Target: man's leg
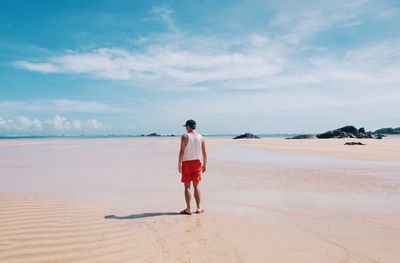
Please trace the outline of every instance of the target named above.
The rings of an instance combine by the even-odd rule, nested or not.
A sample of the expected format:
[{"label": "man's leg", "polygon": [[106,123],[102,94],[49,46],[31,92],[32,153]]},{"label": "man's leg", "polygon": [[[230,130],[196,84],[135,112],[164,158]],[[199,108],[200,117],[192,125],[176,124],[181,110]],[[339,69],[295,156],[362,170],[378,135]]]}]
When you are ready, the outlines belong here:
[{"label": "man's leg", "polygon": [[201,194],[199,184],[199,182],[194,182],[193,180],[194,191],[194,195],[196,202],[197,208],[196,212],[200,212],[200,213],[202,212],[201,203]]},{"label": "man's leg", "polygon": [[190,187],[191,183],[189,181],[188,183],[184,183],[185,191],[184,190],[185,195],[186,205],[186,210],[189,214],[191,210],[190,203],[191,205],[191,196]]}]

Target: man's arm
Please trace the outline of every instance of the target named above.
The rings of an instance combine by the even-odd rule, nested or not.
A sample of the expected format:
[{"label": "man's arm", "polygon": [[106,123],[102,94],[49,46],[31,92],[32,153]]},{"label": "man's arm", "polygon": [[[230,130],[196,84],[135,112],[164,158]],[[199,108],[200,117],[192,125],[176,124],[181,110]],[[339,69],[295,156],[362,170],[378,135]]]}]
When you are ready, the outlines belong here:
[{"label": "man's arm", "polygon": [[181,143],[180,148],[178,162],[178,169],[179,173],[182,173],[182,161],[184,153],[187,143],[188,139],[186,135],[182,135],[181,139]]},{"label": "man's arm", "polygon": [[203,161],[202,172],[204,173],[206,170],[207,160],[207,156],[205,142],[203,138],[202,145],[202,149]]}]

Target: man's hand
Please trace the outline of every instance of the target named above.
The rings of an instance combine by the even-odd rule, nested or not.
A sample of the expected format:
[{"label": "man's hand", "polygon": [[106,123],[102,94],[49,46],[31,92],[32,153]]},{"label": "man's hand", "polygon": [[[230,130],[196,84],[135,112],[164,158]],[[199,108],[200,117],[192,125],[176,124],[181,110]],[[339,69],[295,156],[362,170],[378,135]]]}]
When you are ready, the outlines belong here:
[{"label": "man's hand", "polygon": [[203,163],[202,168],[202,172],[203,174],[206,170],[207,158],[206,148],[204,139],[203,139],[201,147],[202,147]]},{"label": "man's hand", "polygon": [[179,173],[183,174],[182,173],[182,164],[178,164],[178,169]]},{"label": "man's hand", "polygon": [[206,170],[206,167],[205,163],[202,167],[202,172],[203,174]]}]

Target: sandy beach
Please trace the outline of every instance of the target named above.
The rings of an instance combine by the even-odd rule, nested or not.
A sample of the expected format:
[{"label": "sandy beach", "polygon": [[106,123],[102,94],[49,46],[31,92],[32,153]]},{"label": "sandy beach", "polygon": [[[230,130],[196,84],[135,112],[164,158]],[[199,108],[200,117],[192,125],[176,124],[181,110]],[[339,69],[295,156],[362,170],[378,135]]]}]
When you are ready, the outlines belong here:
[{"label": "sandy beach", "polygon": [[160,138],[58,139],[34,139],[0,140],[0,262],[245,262],[326,263],[333,262],[367,263],[378,262],[400,262],[400,137],[390,137],[379,140],[362,140],[366,146],[343,146],[344,142],[355,139],[297,140],[286,140],[282,138],[268,138],[236,141],[229,138],[207,138],[209,160],[208,171],[204,174],[202,185],[205,214],[187,216],[176,213],[184,208],[183,188],[176,168],[179,138]]}]

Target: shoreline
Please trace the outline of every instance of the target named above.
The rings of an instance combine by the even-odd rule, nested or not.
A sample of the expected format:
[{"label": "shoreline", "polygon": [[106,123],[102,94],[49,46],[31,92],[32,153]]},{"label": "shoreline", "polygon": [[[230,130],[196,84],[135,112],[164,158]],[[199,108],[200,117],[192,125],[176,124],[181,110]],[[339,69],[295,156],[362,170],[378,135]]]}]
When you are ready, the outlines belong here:
[{"label": "shoreline", "polygon": [[[215,141],[224,142],[227,146],[238,145],[249,146],[275,152],[280,152],[288,154],[301,155],[326,156],[336,157],[346,159],[375,161],[400,162],[400,136],[395,135],[386,137],[382,140],[370,139],[353,139],[349,138],[339,139],[307,139],[289,140],[282,137],[263,137],[259,139],[250,139],[232,140],[232,138],[220,137],[208,137],[207,140],[211,145]],[[26,138],[14,139],[4,139],[0,140],[0,149],[6,147],[52,144],[83,144],[86,140],[102,142],[104,140],[113,142],[126,140],[134,142],[138,140],[159,141],[157,140],[174,141],[178,141],[180,137],[169,137],[115,137],[111,138],[93,137],[82,138],[80,137],[46,138],[40,138],[30,139]],[[344,143],[349,141],[362,141],[366,145],[356,146],[345,146]]]}]

